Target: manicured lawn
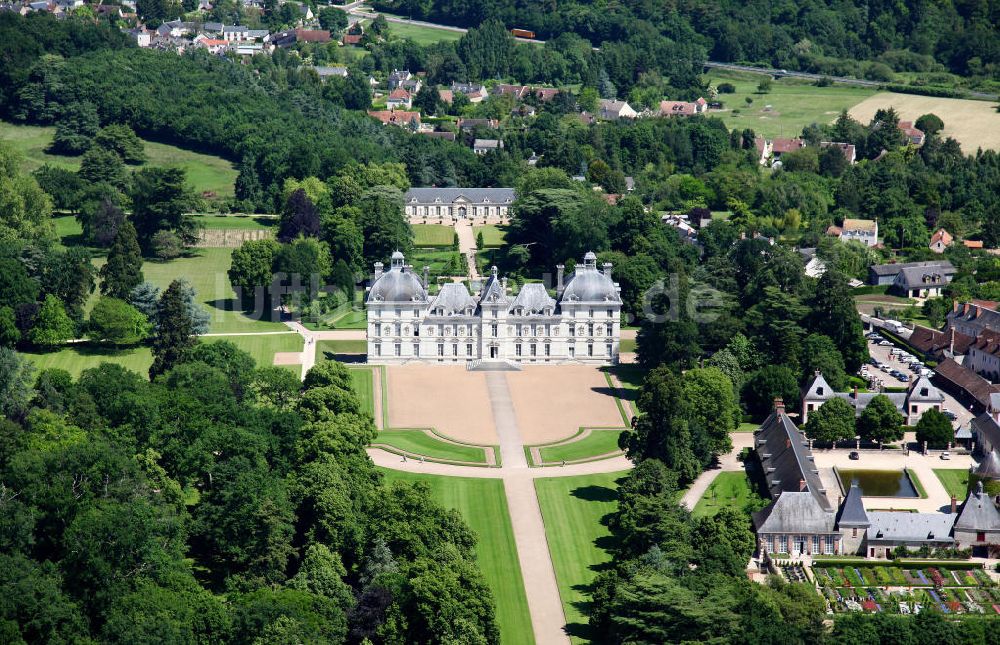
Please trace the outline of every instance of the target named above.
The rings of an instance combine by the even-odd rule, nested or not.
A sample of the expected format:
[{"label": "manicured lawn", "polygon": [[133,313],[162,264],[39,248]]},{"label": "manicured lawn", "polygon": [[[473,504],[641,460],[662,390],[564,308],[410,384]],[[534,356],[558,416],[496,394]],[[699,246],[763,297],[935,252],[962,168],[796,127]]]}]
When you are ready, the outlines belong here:
[{"label": "manicured lawn", "polygon": [[463,34],[459,32],[431,27],[401,23],[391,22],[389,24],[390,35],[412,40],[418,44],[423,45],[433,44],[439,42],[449,42],[459,40]]},{"label": "manicured lawn", "polygon": [[[735,94],[720,94],[717,100],[724,102],[725,112],[710,111],[709,115],[719,116],[730,129],[752,128],[757,135],[768,137],[796,137],[800,135],[804,126],[814,123],[826,124],[834,121],[843,109],[849,109],[875,93],[874,89],[842,85],[818,87],[807,81],[786,78],[773,80],[771,92],[764,94],[756,93],[758,83],[767,76],[759,74],[712,70],[704,75],[712,85],[717,87],[720,82],[729,82],[737,88]],[[745,97],[753,98],[753,102],[748,108]]]},{"label": "manicured lawn", "polygon": [[[174,279],[186,278],[196,290],[196,300],[205,306],[211,317],[210,333],[227,333],[273,331],[288,330],[282,322],[273,322],[264,317],[259,321],[240,310],[240,304],[236,299],[227,274],[231,261],[232,249],[218,248],[193,249],[190,256],[176,259],[168,262],[146,261],[143,266],[144,279],[165,290]],[[95,291],[88,304],[88,309],[93,305],[99,294]],[[93,263],[99,267],[105,261],[98,257]]]},{"label": "manicured lawn", "polygon": [[617,480],[626,473],[613,473],[572,477],[541,478],[534,481],[545,526],[546,536],[567,621],[567,629],[577,642],[587,636],[587,623],[586,610],[589,604],[590,586],[597,574],[611,558],[609,551],[613,539],[606,525],[605,517],[617,509]]},{"label": "manicured lawn", "polygon": [[969,471],[965,469],[933,469],[933,471],[949,494],[954,496],[960,501],[966,497],[968,488]]},{"label": "manicured lawn", "polygon": [[507,226],[487,225],[484,226],[474,226],[474,234],[477,240],[480,232],[483,234],[483,244],[484,248],[497,247],[504,245]]},{"label": "manicured lawn", "polygon": [[754,489],[745,472],[720,472],[691,512],[694,517],[714,516],[718,511],[724,508],[733,508],[749,513],[758,509],[761,498]]},{"label": "manicured lawn", "polygon": [[529,645],[534,641],[523,581],[502,481],[494,479],[432,476],[381,469],[388,481],[425,482],[430,485],[432,497],[443,506],[458,510],[478,538],[476,548],[477,560],[496,601],[496,614],[503,643]]},{"label": "manicured lawn", "polygon": [[350,373],[352,381],[352,386],[361,402],[362,408],[374,417],[375,412],[374,399],[373,376],[373,369],[370,367],[355,367],[350,369]]},{"label": "manicured lawn", "polygon": [[30,359],[39,370],[53,368],[64,369],[76,378],[85,369],[97,367],[104,362],[118,364],[145,377],[152,363],[150,347],[141,347],[117,350],[85,344],[77,344],[51,352],[23,352],[23,355]]},{"label": "manicured lawn", "polygon": [[[56,368],[64,369],[74,376],[78,376],[83,370],[99,366],[103,362],[118,364],[145,376],[152,362],[150,347],[144,346],[122,349],[116,349],[82,343],[68,346],[52,352],[23,352],[39,369]],[[228,341],[252,355],[258,366],[272,366],[275,352],[302,352],[303,340],[298,334],[291,332],[285,334],[254,336],[237,336],[203,337],[200,342],[208,343],[222,341]],[[298,373],[300,366],[286,366]]]},{"label": "manicured lawn", "polygon": [[741,422],[735,432],[755,432],[759,428],[759,424],[746,422]]},{"label": "manicured lawn", "polygon": [[267,230],[275,228],[279,222],[277,218],[244,215],[201,215],[194,218],[203,227],[208,230]]},{"label": "manicured lawn", "polygon": [[317,342],[317,359],[335,360],[335,355],[342,354],[367,354],[367,341],[363,340],[322,340]]},{"label": "manicured lawn", "polygon": [[453,246],[455,231],[453,227],[437,224],[413,224],[412,228],[414,235],[414,246],[418,248],[431,247],[449,247]]},{"label": "manicured lawn", "polygon": [[[232,343],[242,350],[250,354],[255,360],[258,367],[274,366],[274,353],[279,352],[302,352],[304,344],[303,338],[295,332],[288,333],[248,336],[236,336],[202,337],[201,342],[207,343],[223,341],[227,341]],[[291,365],[287,367],[298,373],[301,371],[299,365]]]},{"label": "manicured lawn", "polygon": [[544,463],[559,463],[563,461],[575,461],[619,452],[618,438],[623,430],[617,429],[595,429],[582,439],[561,445],[538,449]]},{"label": "manicured lawn", "polygon": [[424,266],[430,266],[430,278],[435,279],[440,276],[462,275],[459,268],[459,273],[455,273],[456,267],[460,267],[459,261],[460,255],[458,251],[446,250],[429,251],[425,250],[415,250],[410,258],[414,272],[422,277]]},{"label": "manicured lawn", "polygon": [[[232,163],[219,157],[195,152],[160,143],[145,141],[146,166],[176,165],[186,169],[188,182],[197,193],[214,193],[219,199],[233,196],[237,171]],[[79,168],[80,158],[48,154],[45,150],[51,142],[55,128],[22,125],[0,122],[0,138],[22,152],[24,159],[24,168],[30,171],[47,164],[75,170]]]},{"label": "manicured lawn", "polygon": [[362,310],[361,311],[353,310],[345,313],[341,316],[333,320],[331,326],[336,329],[367,329],[367,318],[366,311]]},{"label": "manicured lawn", "polygon": [[622,339],[620,342],[620,352],[635,352],[637,347],[637,341],[634,339]]},{"label": "manicured lawn", "polygon": [[391,429],[380,431],[374,443],[383,444],[417,455],[421,455],[430,459],[465,462],[484,465],[487,463],[484,449],[479,447],[462,445],[444,441],[436,438],[419,429]]}]

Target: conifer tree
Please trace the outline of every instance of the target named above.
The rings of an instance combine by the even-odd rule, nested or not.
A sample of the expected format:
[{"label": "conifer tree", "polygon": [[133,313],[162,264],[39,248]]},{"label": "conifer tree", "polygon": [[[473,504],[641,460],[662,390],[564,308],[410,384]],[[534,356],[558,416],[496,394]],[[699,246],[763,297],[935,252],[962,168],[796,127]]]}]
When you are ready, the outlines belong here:
[{"label": "conifer tree", "polygon": [[154,360],[149,373],[151,379],[166,372],[182,361],[187,352],[196,344],[185,285],[182,281],[174,280],[164,292],[159,302],[157,314],[157,332],[153,342],[152,351]]},{"label": "conifer tree", "polygon": [[107,263],[100,269],[101,289],[101,294],[127,301],[133,289],[143,283],[142,258],[135,228],[131,222],[126,221],[120,226],[108,255]]}]

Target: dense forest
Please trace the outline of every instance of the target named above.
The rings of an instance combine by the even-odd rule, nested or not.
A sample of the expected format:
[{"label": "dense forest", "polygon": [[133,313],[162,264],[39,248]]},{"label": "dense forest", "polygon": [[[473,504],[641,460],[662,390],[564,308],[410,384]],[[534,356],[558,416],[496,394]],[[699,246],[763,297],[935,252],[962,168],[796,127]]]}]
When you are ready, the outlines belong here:
[{"label": "dense forest", "polygon": [[553,39],[567,33],[578,34],[607,54],[611,68],[620,56],[633,61],[640,70],[651,68],[668,51],[707,56],[710,60],[761,63],[775,67],[833,74],[867,72],[872,66],[859,67],[857,61],[878,61],[897,71],[928,71],[936,66],[960,75],[982,75],[996,79],[1000,71],[1000,3],[993,1],[949,3],[913,0],[900,3],[836,0],[789,3],[724,1],[720,2],[687,1],[662,5],[646,2],[575,2],[553,3],[538,2],[450,1],[378,0],[374,7],[418,19],[472,27],[494,17],[510,28],[532,29],[540,39]]}]

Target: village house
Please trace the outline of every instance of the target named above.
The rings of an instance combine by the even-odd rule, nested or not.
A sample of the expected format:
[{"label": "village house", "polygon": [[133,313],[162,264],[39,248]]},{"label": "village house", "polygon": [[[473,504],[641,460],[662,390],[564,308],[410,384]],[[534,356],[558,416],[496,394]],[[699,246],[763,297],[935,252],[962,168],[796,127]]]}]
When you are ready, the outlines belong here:
[{"label": "village house", "polygon": [[423,187],[409,189],[404,197],[404,212],[413,223],[430,218],[445,219],[451,221],[468,218],[482,218],[491,217],[500,220],[506,220],[509,208],[516,198],[514,188],[445,188]]},{"label": "village house", "polygon": [[502,140],[494,139],[477,139],[474,140],[472,147],[473,152],[478,155],[484,155],[490,152],[496,152],[504,148]]},{"label": "village house", "polygon": [[415,111],[389,110],[369,110],[368,115],[377,119],[384,125],[393,125],[414,130],[419,130],[422,126],[421,116],[419,112]]},{"label": "village house", "polygon": [[937,261],[928,261],[905,263],[894,263],[875,265],[870,266],[868,272],[868,284],[876,286],[894,285],[902,271],[910,269],[915,269],[919,271],[931,273],[939,273],[950,281],[957,271],[947,259]]},{"label": "village house", "polygon": [[826,265],[824,261],[818,257],[816,247],[810,247],[808,248],[802,248],[798,249],[799,254],[801,255],[805,263],[804,270],[806,276],[813,278],[820,278],[826,271]]},{"label": "village house", "polygon": [[321,80],[326,80],[332,77],[339,77],[346,78],[349,73],[347,67],[337,66],[317,66],[313,68]]},{"label": "village house", "polygon": [[477,128],[497,129],[499,126],[499,121],[495,119],[473,118],[459,118],[457,122],[457,127],[463,131],[472,131]]},{"label": "village house", "polygon": [[193,39],[194,46],[205,49],[210,53],[214,54],[218,54],[228,50],[231,46],[231,42],[221,39],[217,39],[211,38],[203,34],[200,34]]},{"label": "village house", "polygon": [[394,70],[388,77],[387,82],[389,91],[391,92],[397,89],[403,89],[412,94],[416,94],[422,87],[422,83],[420,79],[414,75],[408,70]]},{"label": "village house", "polygon": [[966,347],[966,356],[962,365],[983,377],[993,382],[1000,381],[1000,333],[984,330]]},{"label": "village house", "polygon": [[901,270],[897,275],[889,291],[904,297],[915,298],[933,298],[941,296],[945,287],[951,282],[953,274],[941,271],[934,267],[909,267]]},{"label": "village house", "polygon": [[914,126],[913,122],[909,121],[900,121],[898,124],[898,128],[904,133],[909,143],[916,146],[921,146],[924,144],[926,137],[924,132]]},{"label": "village house", "polygon": [[847,162],[852,165],[856,163],[856,147],[852,144],[836,142],[820,142],[820,148],[826,148],[833,147],[841,150]]},{"label": "village house", "polygon": [[366,297],[367,321],[367,359],[370,364],[398,364],[412,362],[446,364],[464,363],[471,369],[499,364],[516,369],[522,364],[616,364],[619,356],[621,299],[619,286],[613,281],[611,264],[606,263],[599,269],[594,252],[588,252],[564,284],[562,265],[556,266],[557,280],[554,298],[542,283],[526,283],[514,295],[506,278],[500,278],[495,266],[475,295],[461,282],[444,284],[436,296],[429,293],[429,267],[424,267],[422,280],[406,262],[402,252],[392,254],[390,270],[384,272],[382,263],[376,263],[372,282]]},{"label": "village house", "polygon": [[708,103],[704,98],[700,98],[693,102],[675,101],[661,101],[659,105],[659,116],[691,116],[704,113],[708,108]]},{"label": "village house", "polygon": [[635,119],[639,114],[625,101],[605,99],[601,99],[599,103],[598,118],[605,120]]},{"label": "village house", "polygon": [[[911,383],[906,392],[891,392],[882,394],[890,399],[904,418],[905,425],[915,425],[927,409],[935,409],[941,412],[944,402],[944,396],[936,386],[926,377],[920,377]],[[802,412],[801,423],[807,423],[810,413],[820,408],[825,402],[834,398],[841,398],[854,408],[856,416],[860,415],[875,396],[880,394],[876,392],[859,392],[856,387],[853,392],[835,392],[821,374],[817,370],[811,383],[805,388],[802,399]]]},{"label": "village house", "polygon": [[946,248],[952,245],[954,241],[953,237],[948,231],[943,228],[938,228],[931,237],[929,245],[929,249],[934,252],[940,254],[944,252]]},{"label": "village house", "polygon": [[154,32],[147,29],[143,26],[127,31],[128,35],[133,38],[137,46],[141,48],[145,48],[150,46],[153,38]]},{"label": "village house", "polygon": [[519,101],[525,99],[531,92],[530,86],[524,85],[498,84],[492,88],[492,92],[494,95],[505,96],[511,96]]},{"label": "village house", "polygon": [[841,226],[831,226],[826,230],[827,235],[838,237],[842,242],[857,241],[869,247],[874,247],[878,246],[878,224],[877,220],[858,219],[846,218],[843,222]]},{"label": "village house", "polygon": [[386,107],[391,110],[408,109],[412,106],[412,97],[410,93],[401,87],[397,87],[399,88],[392,90],[386,100]]},{"label": "village house", "polygon": [[468,98],[471,103],[479,103],[488,98],[489,93],[484,85],[476,83],[465,83],[453,82],[451,86],[452,93],[462,93]]}]

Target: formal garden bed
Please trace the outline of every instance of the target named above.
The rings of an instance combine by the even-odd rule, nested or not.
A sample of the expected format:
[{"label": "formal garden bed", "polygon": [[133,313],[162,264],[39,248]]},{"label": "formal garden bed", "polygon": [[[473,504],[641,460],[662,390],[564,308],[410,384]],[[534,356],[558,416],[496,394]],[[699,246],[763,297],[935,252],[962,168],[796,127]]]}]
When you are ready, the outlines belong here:
[{"label": "formal garden bed", "polygon": [[812,571],[816,584],[834,612],[861,611],[895,613],[916,613],[933,607],[947,614],[983,614],[1000,616],[1000,586],[993,582],[977,563],[899,563],[845,563],[814,565]]}]

